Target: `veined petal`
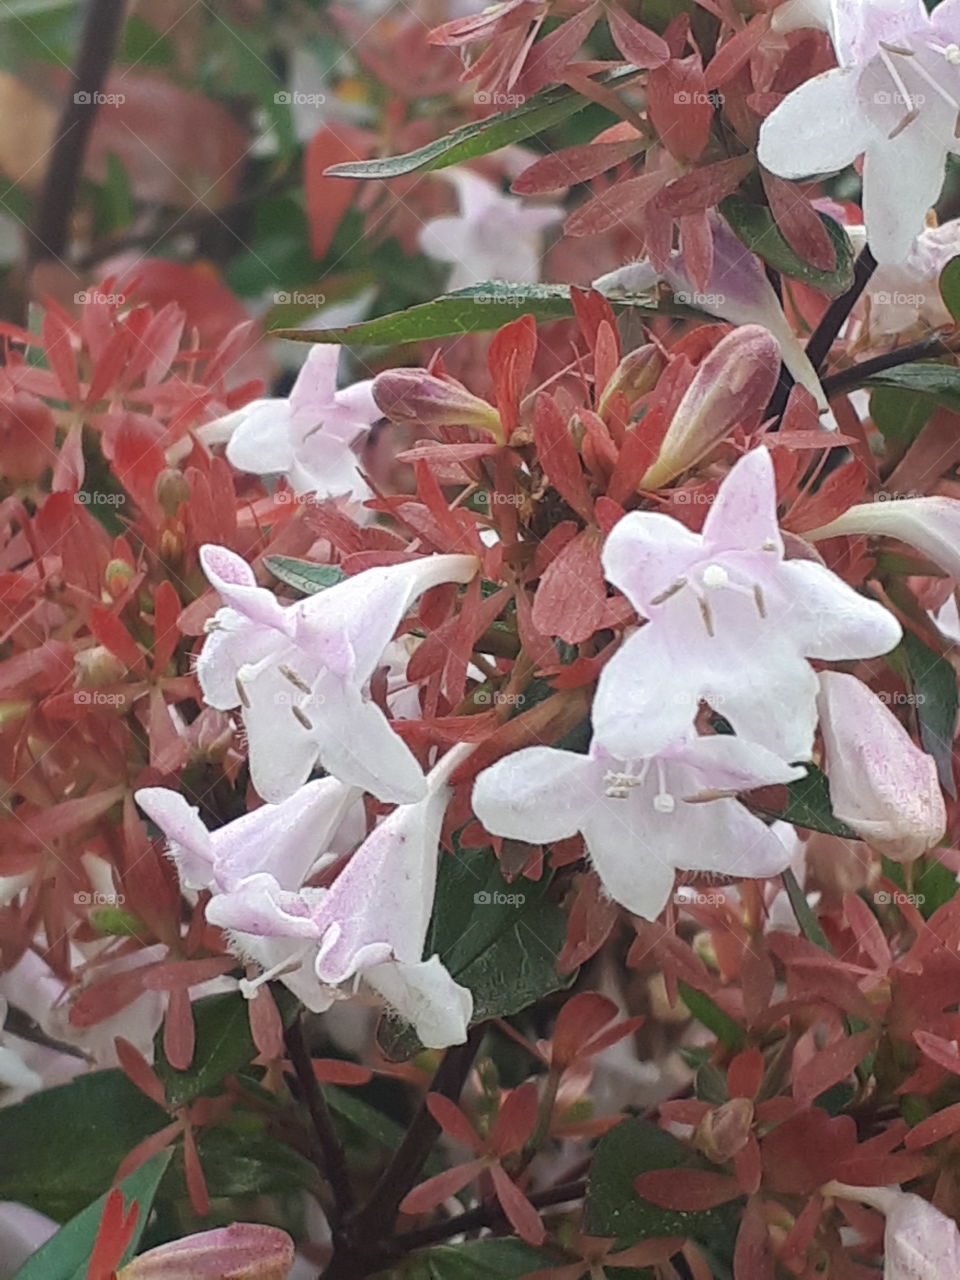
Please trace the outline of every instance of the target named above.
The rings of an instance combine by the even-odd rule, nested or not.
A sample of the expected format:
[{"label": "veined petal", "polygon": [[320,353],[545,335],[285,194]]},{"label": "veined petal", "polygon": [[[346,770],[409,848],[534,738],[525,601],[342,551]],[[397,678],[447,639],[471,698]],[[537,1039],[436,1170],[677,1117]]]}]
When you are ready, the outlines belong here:
[{"label": "veined petal", "polygon": [[[938,199],[943,185],[946,155],[953,138],[952,133],[943,134],[931,128],[922,118],[892,138],[882,137],[867,148],[863,168],[863,210],[870,248],[879,265],[902,263],[908,258],[916,237],[924,229],[927,213]],[[910,181],[903,181],[908,172]]]},{"label": "veined petal", "polygon": [[756,787],[789,783],[806,775],[805,767],[787,764],[781,757],[756,743],[731,735],[724,735],[692,737],[686,742],[666,753],[668,758],[676,761],[696,776],[692,780],[698,789],[687,793],[684,798],[694,797],[706,790],[749,790]]},{"label": "veined petal", "polygon": [[391,1008],[412,1025],[422,1043],[428,1048],[438,1049],[464,1043],[473,1009],[473,997],[469,989],[456,983],[437,956],[415,964],[388,962],[368,968],[363,972],[366,983],[379,993]]},{"label": "veined petal", "polygon": [[789,763],[811,759],[817,716],[816,706],[817,682],[815,673],[789,640],[767,636],[761,653],[751,654],[749,648],[738,654],[728,650],[725,658],[718,647],[715,661],[704,678],[702,697],[728,721],[738,736],[759,744]]},{"label": "veined petal", "polygon": [[586,756],[550,747],[529,747],[506,756],[479,774],[473,789],[472,806],[477,817],[490,834],[535,843],[546,843],[570,837],[581,830],[585,816],[598,800],[602,767]]},{"label": "veined petal", "polygon": [[784,178],[797,179],[836,171],[846,167],[864,151],[872,136],[861,112],[858,95],[860,68],[835,68],[808,80],[788,95],[762,123],[757,156],[764,167]]},{"label": "veined petal", "polygon": [[[623,761],[642,759],[656,754],[687,733],[693,724],[698,708],[698,672],[695,666],[685,664],[676,650],[676,635],[648,623],[628,638],[602,671],[593,704],[592,715],[595,735],[600,744],[612,755]],[[692,645],[697,638],[693,632],[687,638]]]},{"label": "veined petal", "polygon": [[863,596],[824,566],[812,560],[796,559],[783,562],[780,572],[780,580],[787,598],[792,601],[784,617],[784,624],[796,635],[798,646],[807,657],[831,661],[876,657],[893,649],[902,637],[902,628],[894,615],[881,604]]},{"label": "veined petal", "polygon": [[279,399],[260,401],[246,407],[227,441],[226,456],[231,465],[239,470],[259,475],[282,474],[289,469],[293,456],[291,432],[292,418],[287,401]]},{"label": "veined petal", "polygon": [[610,801],[598,806],[587,815],[583,827],[584,838],[594,867],[608,896],[642,918],[652,920],[658,917],[666,905],[673,888],[675,873],[671,855],[681,851],[669,838],[670,825],[674,815],[663,815],[643,809],[631,797],[619,802]]},{"label": "veined petal", "polygon": [[135,792],[134,799],[141,809],[163,832],[168,842],[168,853],[176,864],[181,884],[186,888],[198,890],[210,887],[214,879],[213,843],[209,832],[200,817],[197,808],[189,804],[181,793],[164,787],[142,788]]},{"label": "veined petal", "polygon": [[854,505],[832,522],[805,534],[806,539],[813,541],[845,535],[887,536],[903,541],[915,547],[956,580],[960,582],[960,501],[942,496],[932,496]]},{"label": "veined petal", "polygon": [[682,576],[703,555],[703,540],[671,516],[656,512],[634,511],[621,518],[612,529],[603,546],[601,560],[605,576],[610,582],[621,590],[641,616],[648,618],[652,601]]},{"label": "veined petal", "polygon": [[274,654],[279,657],[284,642],[275,629],[252,623],[243,615],[230,608],[223,608],[215,616],[215,629],[208,632],[197,660],[196,671],[205,702],[218,710],[229,710],[239,706],[241,699],[237,687],[237,675],[241,668],[248,665],[257,665]]},{"label": "veined petal", "polygon": [[289,409],[295,416],[312,418],[315,424],[320,422],[326,409],[333,404],[337,388],[337,374],[341,350],[340,346],[319,343],[311,346],[289,396]]},{"label": "veined petal", "polygon": [[369,791],[385,802],[408,804],[420,800],[425,794],[425,779],[419,764],[407,745],[391,727],[387,718],[377,704],[364,698],[357,687],[328,674],[318,681],[314,689],[315,711],[311,740],[324,768],[340,781]]},{"label": "veined petal", "polygon": [[726,551],[761,551],[770,556],[771,563],[783,554],[783,544],[778,525],[776,483],[770,451],[764,446],[759,446],[744,454],[725,477],[707,514],[703,529],[703,557]]},{"label": "veined petal", "polygon": [[227,548],[213,544],[205,544],[200,548],[199,555],[201,566],[211,586],[219,593],[225,604],[256,624],[275,628],[286,634],[292,629],[289,611],[282,606],[271,591],[257,585],[253,570],[244,559]]},{"label": "veined petal", "polygon": [[220,928],[272,938],[296,938],[318,942],[320,934],[304,900],[298,893],[281,890],[273,876],[266,873],[259,873],[249,877],[229,892],[215,894],[207,905],[206,920]]},{"label": "veined petal", "polygon": [[381,419],[383,415],[373,396],[373,379],[364,379],[336,392],[334,402],[337,408],[343,412],[344,416],[357,423],[369,427]]}]

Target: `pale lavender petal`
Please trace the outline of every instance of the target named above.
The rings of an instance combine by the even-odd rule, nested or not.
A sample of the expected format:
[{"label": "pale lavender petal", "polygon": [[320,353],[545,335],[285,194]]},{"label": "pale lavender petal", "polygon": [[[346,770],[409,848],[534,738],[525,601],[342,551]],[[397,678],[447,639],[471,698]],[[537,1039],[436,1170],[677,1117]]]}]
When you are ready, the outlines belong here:
[{"label": "pale lavender petal", "polygon": [[764,121],[760,130],[758,157],[761,164],[775,174],[788,179],[798,179],[843,169],[865,150],[873,135],[861,112],[858,93],[860,68],[838,68],[823,73],[805,82],[787,96]]},{"label": "pale lavender petal", "polygon": [[490,834],[535,843],[543,843],[567,838],[581,830],[586,815],[602,793],[603,767],[586,756],[549,747],[529,747],[506,756],[479,774],[472,793],[472,807],[478,819]]},{"label": "pale lavender petal", "polygon": [[775,475],[769,449],[762,446],[751,450],[741,457],[725,478],[707,515],[703,529],[704,555],[712,555],[731,550],[746,550],[762,552],[761,558],[768,556],[772,566],[783,553],[783,544],[778,525]]},{"label": "pale lavender petal", "polygon": [[210,834],[200,817],[197,808],[189,804],[185,797],[177,791],[161,787],[140,788],[134,795],[134,799],[141,809],[161,830],[169,843],[168,852],[176,865],[181,883],[187,888],[198,890],[210,887],[214,876],[214,849]]},{"label": "pale lavender petal", "polygon": [[606,578],[621,590],[642,617],[649,617],[654,599],[671,587],[703,554],[703,540],[672,517],[658,512],[634,511],[621,518],[608,535],[602,550],[602,564]]},{"label": "pale lavender petal", "polygon": [[333,403],[336,390],[337,376],[341,347],[323,343],[312,344],[289,397],[289,408],[298,417],[311,417],[318,423],[325,412]]},{"label": "pale lavender petal", "polygon": [[291,413],[286,399],[258,401],[238,412],[239,421],[233,430],[226,447],[226,455],[229,462],[239,470],[259,475],[282,474],[288,470],[293,460],[293,449],[291,437]]},{"label": "pale lavender petal", "polygon": [[414,964],[389,962],[366,968],[364,975],[365,982],[380,994],[389,1006],[413,1026],[420,1040],[427,1048],[440,1049],[451,1045],[464,1043],[473,1009],[473,997],[469,989],[456,983],[436,955],[427,960]]},{"label": "pale lavender petal", "polygon": [[801,651],[810,658],[832,661],[869,658],[889,653],[902,639],[902,628],[894,615],[880,603],[866,598],[825,567],[813,560],[797,559],[785,561],[781,568],[780,582],[788,600],[793,601],[784,617],[784,623],[795,635]]}]

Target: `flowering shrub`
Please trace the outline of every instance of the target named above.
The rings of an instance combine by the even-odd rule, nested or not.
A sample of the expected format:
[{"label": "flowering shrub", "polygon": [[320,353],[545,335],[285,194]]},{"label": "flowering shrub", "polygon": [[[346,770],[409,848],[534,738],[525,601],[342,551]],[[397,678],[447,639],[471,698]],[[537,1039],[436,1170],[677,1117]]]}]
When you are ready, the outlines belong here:
[{"label": "flowering shrub", "polygon": [[[0,324],[0,762],[0,1256],[0,1274],[27,1280],[425,1277],[914,1280],[960,1275],[957,728],[960,561],[960,285],[947,154],[957,151],[960,34],[953,6],[786,3],[742,9],[704,0],[672,16],[588,0],[512,0],[490,7],[423,3],[412,9],[332,8],[317,19],[337,59],[312,58],[289,31],[276,35],[285,76],[248,91],[263,164],[281,185],[246,247],[200,265],[166,260],[118,253],[97,224],[122,175],[141,212],[179,206],[121,130],[150,147],[143,73],[80,57],[71,110],[97,109],[68,263],[39,236],[52,207],[39,197],[27,310]],[[221,103],[215,141],[172,150],[226,202],[247,133]],[[237,5],[223,26],[266,42],[266,17]],[[198,95],[157,78],[172,115]],[[294,378],[267,385],[280,338]]]}]

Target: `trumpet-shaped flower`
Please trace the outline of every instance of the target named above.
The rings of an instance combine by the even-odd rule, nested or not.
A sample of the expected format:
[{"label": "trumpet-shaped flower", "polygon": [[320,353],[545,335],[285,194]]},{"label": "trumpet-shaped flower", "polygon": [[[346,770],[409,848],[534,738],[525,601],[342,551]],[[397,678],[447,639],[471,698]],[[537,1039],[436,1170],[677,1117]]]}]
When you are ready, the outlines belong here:
[{"label": "trumpet-shaped flower", "polygon": [[439,1048],[464,1041],[472,1009],[472,994],[454,981],[437,956],[422,959],[433,904],[441,827],[450,792],[448,776],[473,745],[464,744],[449,751],[428,776],[426,797],[415,804],[399,806],[379,824],[350,859],[329,890],[306,888],[290,893],[267,871],[246,879],[234,892],[213,898],[206,913],[211,922],[231,931],[240,950],[250,934],[293,948],[312,963],[319,986],[309,1007],[320,1010],[353,990],[360,979],[413,1026],[425,1046]]},{"label": "trumpet-shaped flower", "polygon": [[206,702],[222,711],[240,707],[249,742],[250,767],[254,786],[263,798],[274,803],[294,794],[317,763],[342,781],[371,791],[382,800],[402,803],[419,799],[424,793],[423,774],[412,753],[390,726],[387,716],[366,694],[367,685],[407,609],[422,592],[444,582],[466,582],[476,573],[477,561],[468,555],[437,555],[387,567],[370,569],[291,605],[282,605],[270,591],[257,585],[249,564],[225,548],[207,545],[200,551],[203,570],[226,604],[213,618],[196,668]]},{"label": "trumpet-shaped flower", "polygon": [[922,1197],[902,1190],[898,1187],[861,1187],[831,1182],[822,1187],[822,1194],[866,1204],[885,1215],[883,1280],[944,1280],[948,1277],[960,1275],[960,1233],[955,1222]]},{"label": "trumpet-shaped flower", "polygon": [[225,1280],[287,1280],[295,1261],[293,1241],[287,1233],[275,1227],[248,1223],[234,1223],[229,1226],[195,1234],[165,1243],[140,1255],[120,1269],[116,1280]]},{"label": "trumpet-shaped flower", "polygon": [[863,154],[863,210],[870,247],[879,264],[904,262],[929,210],[939,197],[947,155],[960,151],[956,127],[960,113],[960,10],[949,0],[928,13],[921,0],[868,0],[862,3],[792,1],[775,22],[782,30],[808,24],[829,30],[840,66],[799,85],[766,119],[761,128],[758,153],[762,165],[784,178],[799,178],[840,170]]},{"label": "trumpet-shaped flower", "polygon": [[713,266],[705,292],[698,291],[688,275],[682,250],[673,250],[662,273],[646,260],[631,263],[607,273],[593,281],[593,287],[610,298],[643,297],[660,279],[669,286],[677,300],[737,325],[755,324],[766,328],[777,342],[783,362],[796,381],[813,395],[821,411],[826,410],[827,402],[816,373],[791,328],[760,260],[747,250],[723,219],[715,215],[711,217],[714,243]]},{"label": "trumpet-shaped flower", "polygon": [[[878,336],[904,333],[918,326],[923,330],[934,330],[952,325],[952,317],[940,293],[939,278],[946,264],[960,253],[960,219],[952,219],[937,227],[927,227],[916,237],[905,263],[879,267],[871,278],[866,291],[869,304],[869,334]],[[865,238],[863,227],[848,227],[848,234],[854,245]]]},{"label": "trumpet-shaped flower", "polygon": [[934,759],[916,746],[900,722],[870,689],[853,675],[831,671],[820,673],[819,709],[833,812],[871,846],[898,862],[910,862],[941,841],[946,827],[945,808]]},{"label": "trumpet-shaped flower", "polygon": [[471,170],[458,167],[448,170],[445,176],[456,186],[461,211],[456,215],[443,216],[427,221],[420,234],[420,247],[430,257],[453,265],[447,288],[454,290],[487,281],[499,280],[517,283],[535,283],[540,280],[544,230],[564,217],[564,210],[558,205],[527,205],[515,197],[501,193],[496,185]]},{"label": "trumpet-shaped flower", "polygon": [[804,768],[788,766],[776,755],[754,744],[727,735],[683,738],[652,758],[625,763],[610,756],[595,739],[587,756],[549,747],[531,747],[506,756],[480,774],[473,790],[473,809],[481,822],[491,834],[543,844],[581,833],[606,893],[636,915],[655,920],[671,897],[676,869],[746,878],[771,876],[782,871],[793,857],[774,832],[733,797],[736,792],[764,785],[789,782],[805,775]]},{"label": "trumpet-shaped flower", "polygon": [[889,611],[857,593],[823,565],[810,560],[787,560],[777,523],[775,477],[769,452],[761,446],[742,457],[724,480],[699,536],[665,514],[638,510],[623,517],[612,530],[601,554],[605,573],[648,623],[630,635],[602,672],[593,709],[594,732],[605,749],[623,761],[654,755],[689,732],[701,700],[725,717],[739,736],[768,748],[786,760],[809,760],[816,721],[817,681],[807,659],[840,660],[876,656],[892,649],[900,639],[901,627]]},{"label": "trumpet-shaped flower", "polygon": [[834,520],[805,534],[806,539],[816,541],[841,536],[887,536],[908,543],[924,554],[956,580],[960,582],[960,500],[937,495],[854,505]]},{"label": "trumpet-shaped flower", "polygon": [[256,399],[240,409],[204,425],[197,434],[209,444],[226,442],[226,457],[236,469],[260,475],[284,476],[296,494],[328,498],[345,496],[364,498],[370,493],[361,476],[354,445],[382,415],[371,394],[372,380],[364,380],[337,391],[337,375],[340,347],[321,344],[312,346],[288,397]]}]

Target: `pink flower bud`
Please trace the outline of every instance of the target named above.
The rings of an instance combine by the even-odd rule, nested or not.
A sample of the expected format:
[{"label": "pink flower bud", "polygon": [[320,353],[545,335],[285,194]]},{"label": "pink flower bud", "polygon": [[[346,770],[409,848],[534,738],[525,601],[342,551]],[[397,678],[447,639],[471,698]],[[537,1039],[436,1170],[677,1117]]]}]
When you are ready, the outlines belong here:
[{"label": "pink flower bud", "polygon": [[614,394],[624,394],[631,402],[644,395],[656,386],[664,366],[664,358],[660,349],[654,343],[648,343],[626,354],[617,367],[603,392],[600,405],[601,411]]},{"label": "pink flower bud", "polygon": [[502,439],[502,427],[498,413],[489,403],[475,396],[458,382],[434,376],[421,369],[404,368],[381,373],[374,380],[372,390],[374,400],[384,415],[393,423],[426,426],[471,426],[487,431],[497,439]]},{"label": "pink flower bud", "polygon": [[656,489],[665,485],[699,461],[738,425],[751,432],[758,424],[778,379],[781,355],[777,343],[768,330],[758,325],[744,325],[724,337],[701,363],[680,402],[661,445],[659,456],[643,477],[641,488]]},{"label": "pink flower bud", "polygon": [[196,1234],[160,1246],[134,1259],[118,1273],[118,1280],[287,1280],[294,1261],[294,1244],[286,1232],[272,1227],[238,1222],[230,1226]]},{"label": "pink flower bud", "polygon": [[834,813],[872,847],[898,862],[910,862],[938,843],[945,832],[946,814],[934,760],[916,745],[899,721],[869,688],[852,675],[829,671],[820,674],[819,714]]}]

